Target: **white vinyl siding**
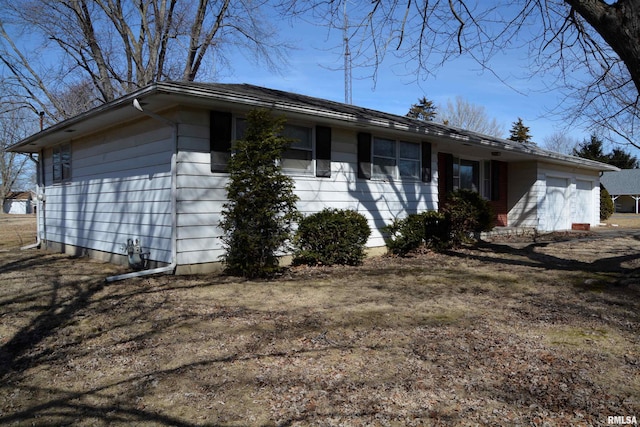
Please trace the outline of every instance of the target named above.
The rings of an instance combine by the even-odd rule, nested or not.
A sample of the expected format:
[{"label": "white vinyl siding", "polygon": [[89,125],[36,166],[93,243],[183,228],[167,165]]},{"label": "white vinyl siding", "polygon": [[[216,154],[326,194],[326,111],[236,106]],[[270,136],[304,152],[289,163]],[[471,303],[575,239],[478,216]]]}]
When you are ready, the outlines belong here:
[{"label": "white vinyl siding", "polygon": [[[45,188],[46,229],[46,239],[52,242],[116,254],[124,254],[121,248],[129,238],[138,239],[145,250],[150,251],[150,260],[168,263],[171,259],[170,165],[172,152],[171,129],[165,126],[157,126],[150,118],[139,123],[71,142],[71,179],[63,183],[50,185]],[[45,176],[53,177],[53,150],[45,150]]]},{"label": "white vinyl siding", "polygon": [[508,225],[516,227],[532,227],[544,231],[557,231],[570,229],[573,223],[587,223],[593,226],[597,226],[599,222],[599,180],[597,171],[577,173],[573,168],[539,162],[521,162],[509,167],[509,202]]},{"label": "white vinyl siding", "polygon": [[[333,127],[332,132],[332,151],[331,176],[327,178],[317,178],[312,175],[295,175],[295,193],[300,199],[297,206],[300,212],[306,216],[326,208],[353,209],[361,213],[368,219],[372,234],[367,244],[368,247],[384,246],[384,240],[379,229],[397,217],[403,217],[408,214],[437,208],[437,182],[427,183],[412,181],[405,183],[400,189],[390,183],[382,181],[364,181],[357,179],[356,133]],[[210,164],[207,113],[203,111],[188,117],[190,125],[181,125],[178,161],[178,264],[193,264],[219,262],[224,252],[220,238],[222,233],[218,225],[221,218],[222,205],[226,202],[227,174],[211,173]]]}]

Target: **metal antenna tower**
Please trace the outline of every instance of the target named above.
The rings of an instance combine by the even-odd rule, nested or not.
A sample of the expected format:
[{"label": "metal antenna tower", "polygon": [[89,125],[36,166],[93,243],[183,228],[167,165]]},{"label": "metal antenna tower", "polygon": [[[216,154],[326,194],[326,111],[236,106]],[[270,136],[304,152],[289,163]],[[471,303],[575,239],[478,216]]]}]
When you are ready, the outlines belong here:
[{"label": "metal antenna tower", "polygon": [[347,0],[344,0],[344,8],[343,12],[344,18],[343,37],[344,47],[344,76],[345,98],[345,104],[352,104],[352,74],[351,55],[349,47],[348,25],[347,6]]}]

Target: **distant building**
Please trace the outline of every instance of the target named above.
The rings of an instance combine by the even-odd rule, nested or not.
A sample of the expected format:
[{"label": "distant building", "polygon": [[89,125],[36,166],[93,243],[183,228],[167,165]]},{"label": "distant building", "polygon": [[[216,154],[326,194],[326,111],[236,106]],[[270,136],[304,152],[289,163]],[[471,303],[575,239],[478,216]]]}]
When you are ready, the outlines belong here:
[{"label": "distant building", "polygon": [[613,199],[615,207],[615,212],[624,213],[639,213],[640,187],[640,169],[625,169],[620,171],[610,172],[603,172],[601,179],[601,183],[607,190]]},{"label": "distant building", "polygon": [[34,213],[33,194],[29,191],[22,191],[18,192],[10,192],[5,199],[3,205],[3,212],[7,214],[30,214]]}]

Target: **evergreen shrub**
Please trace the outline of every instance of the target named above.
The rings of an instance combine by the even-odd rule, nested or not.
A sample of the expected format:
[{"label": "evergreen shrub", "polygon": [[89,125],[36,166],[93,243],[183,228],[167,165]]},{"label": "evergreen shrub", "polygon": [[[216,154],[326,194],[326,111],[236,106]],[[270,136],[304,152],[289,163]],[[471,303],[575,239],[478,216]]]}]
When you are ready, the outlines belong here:
[{"label": "evergreen shrub", "polygon": [[602,221],[606,220],[613,214],[615,209],[614,204],[609,192],[602,186],[600,186],[600,220]]},{"label": "evergreen shrub", "polygon": [[320,212],[304,217],[300,222],[294,240],[294,265],[306,264],[311,265],[360,265],[365,257],[365,245],[371,233],[367,220],[363,215],[353,210],[343,210],[326,208]]},{"label": "evergreen shrub", "polygon": [[464,189],[460,189],[448,194],[443,207],[441,211],[445,216],[451,228],[450,239],[451,246],[458,246],[463,243],[470,241],[473,235],[483,231],[491,231],[495,225],[495,215],[491,206],[488,201],[484,199],[476,192]]},{"label": "evergreen shrub", "polygon": [[449,227],[448,222],[444,214],[434,211],[427,211],[416,214],[410,214],[406,217],[401,219],[396,219],[390,224],[383,228],[383,232],[386,236],[385,241],[387,247],[390,252],[395,255],[404,256],[424,245],[433,249],[439,250],[444,248],[448,245]]},{"label": "evergreen shrub", "polygon": [[294,180],[283,173],[279,160],[284,150],[289,147],[290,141],[281,136],[286,120],[282,117],[273,117],[270,111],[261,109],[249,111],[247,118],[247,126],[243,140],[234,141],[233,154],[228,162],[229,182],[226,187],[228,202],[223,205],[222,218],[220,225],[224,233],[222,239],[226,252],[222,257],[227,273],[251,278],[272,276],[279,271],[278,254],[288,250],[286,246],[292,236],[293,225],[300,217],[296,207],[297,197],[293,192]]}]

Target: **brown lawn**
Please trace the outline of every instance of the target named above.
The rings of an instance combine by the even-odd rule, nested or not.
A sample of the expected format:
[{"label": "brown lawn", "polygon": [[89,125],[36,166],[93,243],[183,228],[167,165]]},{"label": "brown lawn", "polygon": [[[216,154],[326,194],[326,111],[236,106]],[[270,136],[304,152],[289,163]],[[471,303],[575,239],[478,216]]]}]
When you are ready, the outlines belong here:
[{"label": "brown lawn", "polygon": [[18,251],[19,246],[34,242],[33,218],[0,216],[0,425],[148,426],[379,425],[607,425],[607,416],[640,416],[640,223],[608,227],[597,232],[542,235],[535,242],[522,238],[503,239],[445,254],[426,253],[403,259],[383,257],[368,259],[362,267],[295,268],[276,281],[248,281],[223,276],[153,276],[106,284],[104,277],[125,271],[120,267],[36,250]]}]

